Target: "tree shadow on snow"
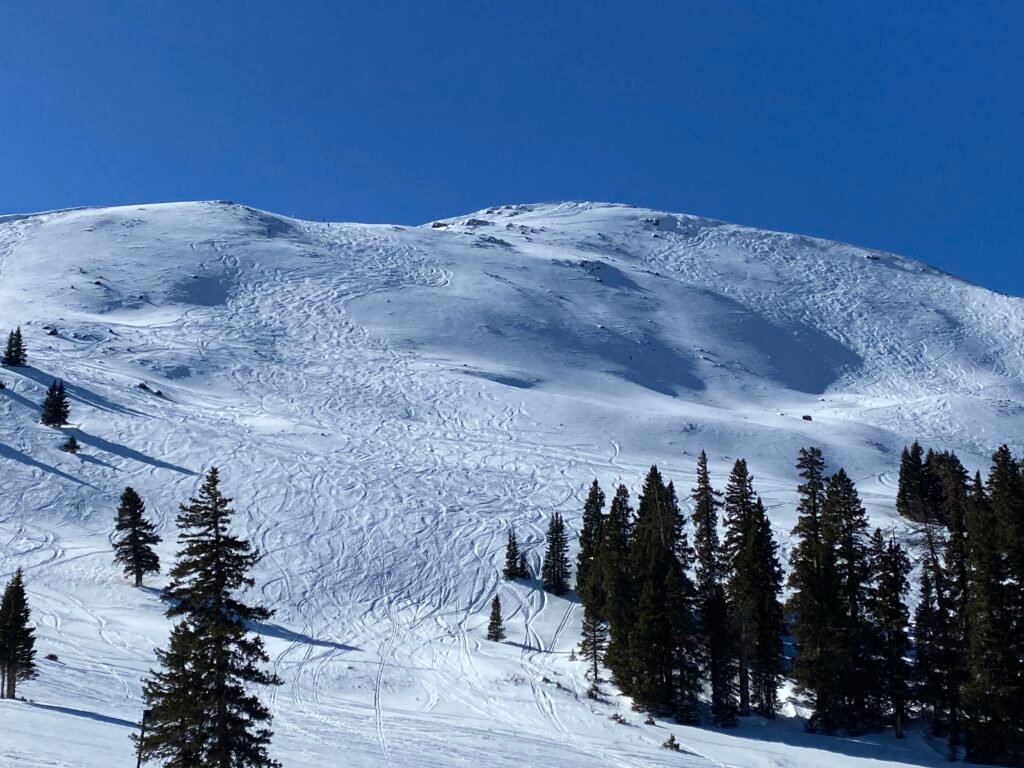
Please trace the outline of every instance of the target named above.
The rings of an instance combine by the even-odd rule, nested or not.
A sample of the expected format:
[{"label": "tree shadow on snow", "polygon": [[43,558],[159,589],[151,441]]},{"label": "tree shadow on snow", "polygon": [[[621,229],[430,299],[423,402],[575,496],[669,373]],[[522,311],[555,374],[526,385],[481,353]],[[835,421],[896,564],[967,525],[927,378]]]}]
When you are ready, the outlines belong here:
[{"label": "tree shadow on snow", "polygon": [[290,642],[343,651],[361,651],[358,647],[312,637],[281,626],[276,624],[265,622],[251,622],[247,625],[250,630],[266,637],[270,637]]},{"label": "tree shadow on snow", "polygon": [[[891,730],[854,736],[817,734],[805,732],[803,718],[779,716],[773,721],[767,721],[755,716],[748,719],[741,718],[739,726],[734,729],[701,728],[726,735],[769,744],[774,743],[806,749],[814,749],[841,754],[856,758],[877,760],[892,764],[938,768],[948,764],[947,760],[924,742],[917,731],[908,728],[904,739],[896,739]],[[756,745],[750,745],[750,751],[757,751]]]},{"label": "tree shadow on snow", "polygon": [[103,723],[135,729],[139,729],[139,723],[111,716],[99,714],[94,712],[56,705],[33,702],[28,702],[29,706],[35,708],[88,719]]},{"label": "tree shadow on snow", "polygon": [[96,488],[91,484],[64,472],[50,465],[44,463],[32,458],[26,454],[11,447],[5,444],[0,443],[0,458],[10,459],[21,463],[33,468],[39,469],[71,482],[91,488]]},{"label": "tree shadow on snow", "polygon": [[[70,399],[108,412],[137,416],[146,416],[142,412],[120,405],[77,384],[64,380],[66,393]],[[48,388],[52,382],[60,377],[44,372],[31,366],[24,366],[11,370]]]},{"label": "tree shadow on snow", "polygon": [[198,473],[184,467],[166,462],[122,445],[114,443],[94,435],[87,434],[76,428],[65,428],[64,432],[74,435],[81,443],[103,451],[158,468],[170,470],[195,477]]}]

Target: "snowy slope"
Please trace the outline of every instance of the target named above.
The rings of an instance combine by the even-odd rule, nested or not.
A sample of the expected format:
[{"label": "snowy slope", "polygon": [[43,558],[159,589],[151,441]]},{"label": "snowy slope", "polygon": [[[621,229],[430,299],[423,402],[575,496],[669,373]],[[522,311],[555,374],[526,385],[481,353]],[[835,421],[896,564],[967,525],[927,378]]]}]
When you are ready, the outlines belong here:
[{"label": "snowy slope", "polygon": [[[132,760],[127,736],[140,713],[140,680],[169,629],[156,590],[132,590],[111,565],[110,534],[117,495],[129,483],[142,493],[167,538],[160,551],[166,565],[174,560],[174,515],[208,465],[219,464],[246,532],[266,554],[257,575],[261,598],[278,610],[263,632],[285,685],[272,693],[278,758],[293,766],[381,766],[521,765],[570,766],[711,765],[939,765],[943,758],[916,734],[899,745],[886,735],[854,740],[804,736],[798,720],[745,724],[734,733],[642,723],[626,702],[589,703],[581,663],[567,659],[578,636],[579,604],[497,579],[505,533],[513,524],[537,565],[547,514],[557,508],[575,524],[588,481],[637,483],[653,461],[682,489],[691,486],[696,453],[707,448],[719,486],[735,456],[748,458],[786,552],[798,447],[815,443],[856,478],[878,524],[889,522],[899,449],[911,439],[959,452],[972,471],[997,443],[1016,440],[1024,423],[1024,301],[990,292],[910,260],[825,241],[617,205],[573,203],[502,207],[417,228],[302,222],[227,203],[210,202],[76,210],[0,218],[0,330],[23,324],[32,367],[0,373],[0,574],[25,567],[41,653],[58,654],[23,691],[32,703],[0,702],[0,766],[108,766]],[[36,423],[37,406],[53,376],[67,379],[80,456],[60,452],[61,435]],[[485,643],[486,606],[498,590],[508,613],[508,644]],[[671,731],[689,750],[681,756],[657,748]],[[633,724],[621,727],[607,719],[617,706]]]}]

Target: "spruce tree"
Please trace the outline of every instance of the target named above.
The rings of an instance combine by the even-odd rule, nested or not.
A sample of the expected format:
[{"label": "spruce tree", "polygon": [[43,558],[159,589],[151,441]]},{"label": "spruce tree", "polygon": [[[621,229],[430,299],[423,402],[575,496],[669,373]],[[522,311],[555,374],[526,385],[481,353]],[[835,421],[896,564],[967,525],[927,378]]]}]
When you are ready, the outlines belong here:
[{"label": "spruce tree", "polygon": [[520,561],[522,554],[519,549],[518,542],[514,529],[510,529],[508,534],[505,552],[505,563],[502,573],[504,579],[509,580],[515,580],[521,578],[520,567]]},{"label": "spruce tree", "polygon": [[1015,592],[1020,593],[1022,583],[1014,581],[1012,557],[1012,522],[1006,518],[1013,514],[1014,498],[1019,499],[1019,465],[1004,445],[993,456],[993,464],[985,487],[977,474],[968,503],[968,544],[970,560],[969,589],[969,630],[964,701],[968,735],[966,743],[968,761],[1016,765],[1024,753],[1020,721],[1020,658],[1017,651],[1020,629],[1015,616]]},{"label": "spruce tree", "polygon": [[915,441],[909,448],[904,448],[901,458],[898,480],[898,487],[896,501],[896,509],[899,514],[915,522],[928,522],[929,516],[926,506],[926,486],[923,450],[919,443]]},{"label": "spruce tree", "polygon": [[42,406],[41,423],[47,426],[56,427],[64,426],[68,421],[70,411],[69,402],[63,381],[55,380],[48,389]]},{"label": "spruce tree", "polygon": [[122,494],[116,515],[114,544],[115,552],[114,562],[123,566],[125,575],[134,577],[135,587],[142,587],[144,574],[159,573],[159,557],[153,550],[154,546],[160,543],[161,539],[151,521],[146,518],[144,501],[132,487],[126,487]]},{"label": "spruce tree", "polygon": [[759,521],[757,507],[758,503],[745,459],[738,459],[735,463],[725,490],[724,505],[726,532],[724,543],[724,553],[728,571],[727,592],[737,645],[739,714],[747,717],[751,711],[751,673],[758,636],[759,585],[755,549],[755,539],[758,535]]},{"label": "spruce tree", "polygon": [[[595,600],[600,600],[599,588],[600,580],[590,580],[591,570],[595,562],[600,543],[605,497],[604,493],[595,478],[590,488],[583,512],[582,526],[579,536],[579,551],[577,557],[576,582],[576,590],[585,604]],[[589,594],[591,586],[598,590],[597,594]]]},{"label": "spruce tree", "polygon": [[506,637],[503,624],[501,603],[499,595],[495,595],[491,604],[491,609],[487,631],[486,639],[490,641],[499,642],[503,641]]},{"label": "spruce tree", "polygon": [[941,711],[941,698],[942,686],[938,674],[937,657],[939,653],[939,644],[937,640],[938,611],[933,584],[932,569],[926,566],[922,570],[918,586],[918,598],[914,613],[914,661],[913,680],[916,698],[924,711],[930,713],[934,720],[935,712]]},{"label": "spruce tree", "polygon": [[34,678],[36,674],[34,629],[30,626],[30,611],[24,586],[22,569],[18,568],[5,589],[0,606],[0,698],[15,699],[17,692],[17,683]]},{"label": "spruce tree", "polygon": [[870,612],[874,627],[880,639],[881,656],[879,660],[882,673],[882,691],[897,738],[902,738],[909,694],[910,671],[906,659],[910,646],[908,630],[909,626],[909,612],[903,597],[909,588],[908,577],[911,567],[909,559],[893,534],[887,538],[877,528],[872,538],[873,591],[870,602]]},{"label": "spruce tree", "polygon": [[590,666],[592,678],[595,686],[599,679],[599,666],[607,649],[608,635],[608,628],[606,623],[597,613],[596,609],[590,606],[584,606],[580,647],[581,654]]},{"label": "spruce tree", "polygon": [[788,604],[793,616],[792,632],[797,651],[792,667],[792,674],[798,691],[809,698],[813,711],[807,725],[808,730],[834,733],[838,728],[835,698],[838,686],[839,668],[846,661],[834,654],[839,598],[834,552],[824,538],[822,520],[825,495],[825,463],[819,448],[800,449],[797,468],[803,481],[799,486],[798,521],[792,533],[797,540],[790,557],[789,586],[792,593]]},{"label": "spruce tree", "polygon": [[621,689],[628,692],[632,679],[630,659],[629,640],[636,616],[635,587],[629,567],[629,551],[632,538],[633,516],[628,489],[621,483],[617,489],[604,523],[598,558],[601,581],[604,597],[602,617],[609,625],[609,641],[605,656],[605,664],[614,676]]},{"label": "spruce tree", "polygon": [[546,540],[546,548],[543,560],[541,576],[544,590],[556,595],[563,595],[568,591],[570,563],[568,556],[568,541],[565,523],[560,513],[556,511],[551,515]]},{"label": "spruce tree", "polygon": [[706,454],[703,450],[698,458],[696,487],[692,490],[696,578],[697,605],[701,631],[701,641],[704,670],[710,685],[712,723],[722,727],[736,726],[736,661],[729,612],[724,583],[725,573],[718,533],[718,510],[721,506],[720,494],[712,488]]},{"label": "spruce tree", "polygon": [[879,724],[882,718],[877,706],[880,681],[877,668],[872,662],[878,655],[877,638],[869,619],[868,608],[871,567],[867,517],[854,484],[844,470],[840,469],[828,480],[822,511],[823,540],[832,551],[839,603],[831,652],[842,660],[835,683],[835,718],[838,728],[849,733],[860,733]]},{"label": "spruce tree", "polygon": [[19,367],[27,365],[27,353],[23,338],[20,326],[10,332],[8,337],[2,364],[9,367]]},{"label": "spruce tree", "polygon": [[201,766],[267,768],[280,765],[267,754],[271,736],[269,711],[249,688],[254,685],[280,685],[280,679],[259,667],[270,660],[260,637],[247,633],[248,624],[270,618],[272,610],[242,602],[241,593],[255,584],[249,573],[261,555],[247,541],[233,534],[230,528],[234,511],[221,491],[219,472],[211,467],[196,497],[180,507],[178,519],[180,550],[165,595],[170,604],[166,615],[179,619],[171,634],[168,647],[156,653],[161,666],[144,684],[144,696],[151,713],[147,722],[150,726],[138,746],[144,759],[157,759],[174,768]]},{"label": "spruce tree", "polygon": [[674,712],[678,717],[692,720],[695,716],[697,661],[696,647],[695,590],[687,574],[693,557],[684,530],[684,521],[673,486],[665,483],[657,467],[653,465],[645,479],[639,502],[637,519],[629,554],[629,567],[637,600],[635,620],[629,641],[630,669],[632,676],[630,692],[639,705],[655,712]]}]

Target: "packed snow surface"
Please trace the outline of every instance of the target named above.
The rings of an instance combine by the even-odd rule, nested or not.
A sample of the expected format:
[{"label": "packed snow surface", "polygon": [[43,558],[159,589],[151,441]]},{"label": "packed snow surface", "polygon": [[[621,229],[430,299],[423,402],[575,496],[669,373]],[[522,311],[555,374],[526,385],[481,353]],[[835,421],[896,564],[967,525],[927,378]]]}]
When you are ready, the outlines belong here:
[{"label": "packed snow surface", "polygon": [[[176,506],[194,493],[203,470],[218,464],[242,529],[264,553],[255,596],[278,611],[260,631],[285,684],[267,694],[275,716],[274,754],[288,766],[795,766],[942,765],[943,753],[916,731],[901,743],[886,734],[854,739],[807,736],[794,701],[776,724],[753,719],[726,733],[660,721],[651,727],[621,699],[589,702],[583,662],[570,660],[581,620],[578,602],[498,579],[506,533],[513,525],[537,568],[547,516],[557,508],[575,526],[588,482],[637,484],[654,461],[683,491],[692,484],[696,454],[706,448],[720,488],[735,457],[748,458],[786,556],[794,520],[795,456],[801,446],[820,445],[833,468],[846,466],[878,525],[890,525],[899,450],[910,440],[958,452],[972,472],[1000,442],[1017,440],[1024,425],[1024,301],[977,287],[912,260],[837,243],[618,205],[575,203],[499,207],[417,228],[304,222],[221,201],[74,210],[0,218],[0,331],[22,324],[31,366],[0,372],[0,574],[24,567],[37,631],[41,676],[20,688],[28,702],[0,701],[0,765],[103,768],[133,761],[129,736],[141,714],[140,682],[170,630],[157,592],[164,576],[138,591],[112,566],[110,537],[117,498],[127,484],[141,492],[166,539],[159,549],[166,568],[174,561]],[[79,456],[59,451],[65,435],[37,424],[38,404],[55,376],[67,381]],[[489,602],[497,592],[506,608],[508,642],[483,640]],[[658,748],[671,732],[684,746],[679,754]]]}]

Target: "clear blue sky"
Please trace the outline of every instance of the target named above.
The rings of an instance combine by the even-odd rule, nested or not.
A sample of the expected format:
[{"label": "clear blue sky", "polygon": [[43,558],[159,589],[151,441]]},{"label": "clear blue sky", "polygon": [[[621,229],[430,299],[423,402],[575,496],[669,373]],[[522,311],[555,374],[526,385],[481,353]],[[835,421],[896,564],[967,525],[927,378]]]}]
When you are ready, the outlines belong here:
[{"label": "clear blue sky", "polygon": [[624,202],[838,239],[908,254],[997,289],[1024,296],[1024,2],[824,2],[820,0],[601,2],[597,0],[484,2],[249,2],[2,0],[0,16],[0,212],[181,199],[227,198],[286,214],[316,219],[416,223],[498,204],[572,198]]}]

